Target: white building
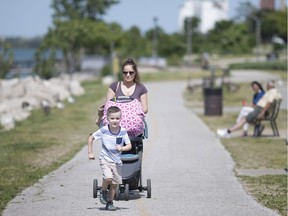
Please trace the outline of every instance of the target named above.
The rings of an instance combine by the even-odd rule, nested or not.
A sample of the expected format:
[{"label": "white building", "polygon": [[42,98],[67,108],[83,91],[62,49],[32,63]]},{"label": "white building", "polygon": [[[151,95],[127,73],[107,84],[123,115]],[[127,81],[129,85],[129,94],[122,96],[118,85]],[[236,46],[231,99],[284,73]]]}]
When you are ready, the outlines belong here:
[{"label": "white building", "polygon": [[185,18],[190,17],[198,17],[200,20],[200,24],[199,29],[201,33],[207,33],[208,30],[212,29],[217,21],[230,19],[229,18],[229,7],[228,0],[185,0],[185,1],[180,9],[179,14],[179,27],[180,31],[183,31],[184,24]]}]

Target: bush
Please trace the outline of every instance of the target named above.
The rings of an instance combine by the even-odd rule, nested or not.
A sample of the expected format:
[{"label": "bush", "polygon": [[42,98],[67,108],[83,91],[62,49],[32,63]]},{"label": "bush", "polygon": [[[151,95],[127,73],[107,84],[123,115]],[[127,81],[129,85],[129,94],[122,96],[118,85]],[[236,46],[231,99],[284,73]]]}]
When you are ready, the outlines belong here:
[{"label": "bush", "polygon": [[271,70],[281,70],[286,71],[287,69],[287,64],[283,61],[276,61],[272,62],[250,62],[230,64],[229,67],[231,69],[254,69]]},{"label": "bush", "polygon": [[112,71],[111,66],[110,64],[108,64],[104,65],[104,66],[101,70],[101,76],[104,77],[110,75],[112,75]]}]

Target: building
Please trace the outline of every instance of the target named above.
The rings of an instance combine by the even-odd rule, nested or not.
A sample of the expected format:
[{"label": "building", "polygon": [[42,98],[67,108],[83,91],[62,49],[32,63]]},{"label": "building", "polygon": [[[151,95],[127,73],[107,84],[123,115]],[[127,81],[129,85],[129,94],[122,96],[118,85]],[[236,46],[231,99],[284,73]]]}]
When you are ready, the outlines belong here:
[{"label": "building", "polygon": [[200,20],[199,32],[206,34],[210,29],[212,29],[217,21],[230,19],[229,18],[229,7],[228,0],[185,0],[182,7],[180,8],[179,15],[179,30],[182,31],[184,30],[184,22],[186,18],[191,17],[198,17]]},{"label": "building", "polygon": [[267,10],[274,10],[275,8],[275,0],[261,0],[260,4],[260,8],[265,10],[269,9]]}]

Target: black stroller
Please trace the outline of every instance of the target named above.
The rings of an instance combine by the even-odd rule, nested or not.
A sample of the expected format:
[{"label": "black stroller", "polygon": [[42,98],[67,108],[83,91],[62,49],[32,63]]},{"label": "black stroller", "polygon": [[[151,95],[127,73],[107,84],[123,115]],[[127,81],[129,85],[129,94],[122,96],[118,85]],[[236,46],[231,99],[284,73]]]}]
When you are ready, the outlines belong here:
[{"label": "black stroller", "polygon": [[[145,120],[145,127],[144,132],[142,135],[134,137],[129,137],[132,145],[132,149],[128,152],[122,152],[121,159],[123,163],[122,170],[122,184],[117,186],[115,198],[116,200],[120,200],[121,194],[124,194],[124,200],[129,201],[129,195],[130,191],[137,190],[141,192],[146,189],[147,193],[147,198],[151,198],[151,180],[147,178],[147,186],[143,186],[142,175],[142,165],[143,143],[143,139],[148,138],[148,129]],[[102,188],[98,186],[98,180],[94,178],[93,183],[93,198],[97,198],[97,192]]]},{"label": "black stroller", "polygon": [[[121,194],[124,194],[124,200],[129,201],[129,195],[130,191],[135,190],[139,190],[139,193],[146,189],[147,193],[147,198],[151,198],[151,179],[147,179],[147,186],[143,186],[142,175],[142,165],[143,143],[143,137],[130,137],[132,148],[129,152],[122,153],[121,159],[123,163],[122,170],[122,184],[117,186],[115,198],[117,200],[121,199]],[[97,198],[97,194],[101,187],[102,186],[98,186],[98,180],[94,178],[93,183],[93,198]]]}]

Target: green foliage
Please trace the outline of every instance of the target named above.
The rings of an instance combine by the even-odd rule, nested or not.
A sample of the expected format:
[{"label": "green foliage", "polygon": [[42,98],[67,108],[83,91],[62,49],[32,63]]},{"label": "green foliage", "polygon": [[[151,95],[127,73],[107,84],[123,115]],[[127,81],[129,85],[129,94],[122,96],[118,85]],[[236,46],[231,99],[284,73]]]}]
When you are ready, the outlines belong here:
[{"label": "green foliage", "polygon": [[111,6],[119,2],[118,0],[108,0],[110,1],[104,0],[106,1],[100,0],[53,0],[52,3],[52,7],[54,10],[53,18],[58,19],[64,20],[81,19],[90,19],[95,21],[100,19],[101,15],[105,14],[106,10]]},{"label": "green foliage", "polygon": [[169,35],[165,34],[161,34],[159,37],[159,50],[158,52],[160,56],[168,58],[176,54],[181,57],[186,54],[186,44],[184,43],[184,39],[183,35],[179,34],[175,34]]},{"label": "green foliage", "polygon": [[[40,51],[42,50],[38,49],[35,54],[35,58],[36,64],[34,68],[35,73],[39,75],[39,77],[43,78],[44,79],[49,79],[56,75],[56,71],[55,64],[56,62],[55,51],[54,49],[50,50]],[[47,56],[48,54],[48,58]]]},{"label": "green foliage", "polygon": [[242,23],[238,24],[234,23],[231,21],[221,21],[216,23],[216,25],[214,29],[210,31],[207,37],[207,42],[209,45],[209,50],[212,51],[220,53],[234,53],[232,54],[246,53],[250,52],[251,49],[249,45],[250,38],[248,34],[247,27],[246,25]]},{"label": "green foliage", "polygon": [[142,37],[140,29],[137,27],[133,26],[121,35],[120,41],[120,46],[118,49],[118,54],[124,58],[128,57],[136,59],[144,55],[144,56],[149,54],[148,47],[149,42]]},{"label": "green foliage", "polygon": [[253,69],[270,70],[276,70],[287,71],[287,63],[283,61],[273,61],[269,62],[252,62],[238,63],[230,64],[229,68],[232,69]]},{"label": "green foliage", "polygon": [[104,65],[104,66],[101,70],[101,75],[102,77],[110,75],[112,75],[112,69],[110,64],[108,64]]},{"label": "green foliage", "polygon": [[14,59],[14,55],[11,49],[11,45],[7,43],[1,43],[1,40],[0,43],[0,74],[0,78],[5,78],[6,74],[10,71],[9,70],[13,63]]},{"label": "green foliage", "polygon": [[271,42],[272,37],[276,35],[281,38],[285,41],[287,42],[287,8],[286,10],[274,11],[265,11],[260,14],[262,23],[261,28],[261,32],[262,40],[267,43]]},{"label": "green foliage", "polygon": [[[287,29],[286,20],[287,14],[287,10],[277,11],[266,11],[258,10],[248,2],[241,3],[238,13],[239,23],[229,20],[217,22],[214,28],[205,34],[199,32],[199,28],[200,19],[193,17],[185,20],[183,33],[166,34],[160,26],[154,27],[142,34],[138,27],[134,26],[124,32],[121,25],[117,23],[106,23],[101,20],[101,16],[114,4],[116,4],[120,1],[114,0],[105,1],[101,0],[53,0],[51,5],[54,10],[53,21],[53,26],[48,31],[39,47],[37,59],[37,72],[45,77],[50,77],[55,71],[52,65],[55,60],[52,56],[44,58],[39,57],[52,50],[61,50],[64,58],[66,73],[70,73],[81,70],[80,65],[81,57],[86,54],[95,54],[105,56],[111,55],[112,49],[120,59],[129,57],[137,59],[142,56],[152,56],[153,52],[153,41],[156,33],[157,43],[157,55],[166,58],[169,64],[178,65],[182,63],[182,60],[187,51],[187,35],[192,34],[192,54],[195,55],[205,52],[219,54],[249,54],[256,45],[255,34],[255,21],[250,16],[258,16],[261,20],[261,32],[262,42],[270,44],[273,36],[280,36],[286,43]],[[40,43],[41,39],[35,37],[33,41],[28,41],[23,39],[14,41],[12,37],[13,44],[24,46],[27,44],[35,46]],[[285,49],[285,45],[273,43],[274,53]],[[275,64],[272,68],[280,68]]]},{"label": "green foliage", "polygon": [[[81,50],[86,47],[90,47],[90,49],[97,48],[97,46],[101,46],[106,45],[106,47],[109,47],[109,39],[110,27],[102,22],[95,22],[91,20],[85,19],[87,20],[77,20],[65,21],[55,20],[55,29],[50,29],[48,33],[45,37],[41,46],[40,49],[45,51],[50,48],[59,49],[61,50],[63,54],[66,67],[66,72],[70,73],[80,69]],[[93,47],[90,45],[93,44]]]}]

